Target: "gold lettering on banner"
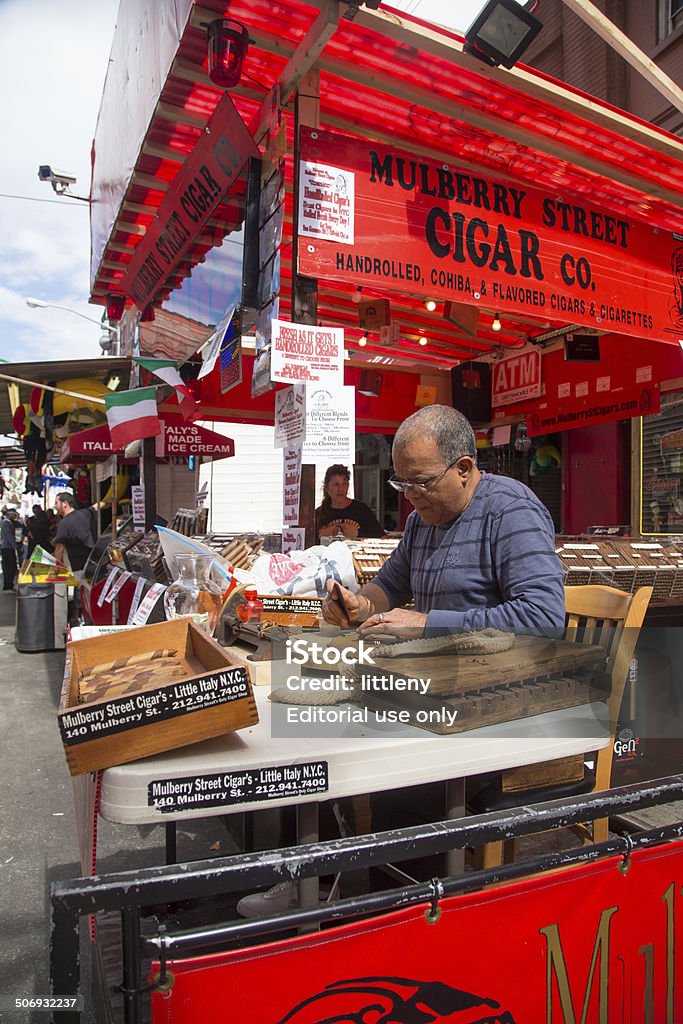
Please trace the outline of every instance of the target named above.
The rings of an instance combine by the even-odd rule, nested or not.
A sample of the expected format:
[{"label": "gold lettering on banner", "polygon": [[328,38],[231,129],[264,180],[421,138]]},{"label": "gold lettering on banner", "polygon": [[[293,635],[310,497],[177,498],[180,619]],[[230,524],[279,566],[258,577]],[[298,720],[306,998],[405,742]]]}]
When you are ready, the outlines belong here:
[{"label": "gold lettering on banner", "polygon": [[[553,924],[538,930],[545,937],[547,946],[546,955],[547,970],[546,975],[546,1023],[552,1024],[553,992],[553,978],[555,979],[561,1007],[563,1024],[576,1024],[576,1019],[567,969],[557,924]],[[609,965],[610,921],[619,908],[615,906],[602,911],[593,950],[584,996],[580,1024],[586,1023],[598,955],[600,959],[598,994],[598,1024],[609,1024]]]},{"label": "gold lettering on banner", "polygon": [[662,900],[666,905],[666,1024],[675,1024],[674,1015],[675,969],[674,956],[675,952],[674,935],[674,885],[673,881],[665,891]]},{"label": "gold lettering on banner", "polygon": [[644,957],[644,976],[643,1009],[643,1024],[655,1024],[654,1015],[654,947],[652,943],[639,947],[639,953]]}]

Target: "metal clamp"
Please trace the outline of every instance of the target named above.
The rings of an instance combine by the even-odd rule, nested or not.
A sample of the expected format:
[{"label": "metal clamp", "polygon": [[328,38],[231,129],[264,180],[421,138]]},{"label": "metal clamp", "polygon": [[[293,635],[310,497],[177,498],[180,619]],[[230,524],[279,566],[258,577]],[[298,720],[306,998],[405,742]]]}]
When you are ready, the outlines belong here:
[{"label": "metal clamp", "polygon": [[630,834],[625,832],[620,835],[626,845],[626,850],[621,861],[618,866],[619,871],[623,874],[627,873],[631,864],[631,855],[635,845]]},{"label": "metal clamp", "polygon": [[159,971],[153,975],[150,987],[151,989],[168,998],[173,987],[175,979],[173,973],[167,970],[167,954],[168,942],[165,925],[160,924],[159,928],[158,943]]},{"label": "metal clamp", "polygon": [[442,882],[437,878],[433,878],[429,884],[431,891],[431,907],[424,912],[425,921],[429,924],[435,924],[439,921],[442,912],[438,902],[444,895],[444,890]]}]

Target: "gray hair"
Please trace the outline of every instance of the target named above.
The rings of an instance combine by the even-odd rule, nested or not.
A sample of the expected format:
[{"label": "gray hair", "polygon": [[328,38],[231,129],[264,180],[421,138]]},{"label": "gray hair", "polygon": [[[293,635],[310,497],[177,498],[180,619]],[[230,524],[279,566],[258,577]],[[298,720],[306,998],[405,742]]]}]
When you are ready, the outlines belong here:
[{"label": "gray hair", "polygon": [[477,455],[475,434],[469,422],[463,414],[450,407],[436,404],[421,408],[405,420],[398,428],[392,447],[392,455],[417,439],[431,437],[435,442],[437,448],[447,464],[451,464],[463,456],[468,456],[476,462]]}]

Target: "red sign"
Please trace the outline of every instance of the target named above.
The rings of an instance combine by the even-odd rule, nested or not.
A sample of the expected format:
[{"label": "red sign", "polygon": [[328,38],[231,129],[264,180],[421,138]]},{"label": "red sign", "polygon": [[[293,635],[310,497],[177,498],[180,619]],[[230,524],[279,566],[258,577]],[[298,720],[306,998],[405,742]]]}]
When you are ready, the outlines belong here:
[{"label": "red sign", "polygon": [[168,993],[151,995],[153,1024],[187,1024],[224,1019],[226,1006],[237,1007],[236,1017],[251,1024],[320,1024],[334,1021],[466,1024],[582,1024],[674,1022],[683,1020],[683,994],[680,932],[683,927],[683,845],[680,841],[633,854],[627,872],[618,857],[441,901],[441,917],[434,925],[425,921],[425,907],[414,907],[307,936],[169,964],[175,982]]},{"label": "red sign", "polygon": [[533,436],[616,420],[658,413],[660,406],[659,382],[677,378],[680,374],[681,353],[671,346],[633,340],[608,333],[600,338],[600,361],[591,363],[567,361],[561,349],[542,354],[541,392],[538,398],[520,400],[513,405],[496,408],[494,419],[512,416],[520,418],[526,417],[529,434]]},{"label": "red sign", "polygon": [[541,353],[537,349],[529,352],[519,354],[492,364],[491,370],[492,392],[492,406],[496,407],[510,404],[539,396],[541,392]]},{"label": "red sign", "polygon": [[623,390],[616,395],[595,396],[589,400],[574,395],[555,402],[541,411],[527,415],[527,434],[531,437],[574,428],[589,426],[604,422],[654,414],[660,411],[660,388],[651,384],[644,384]]},{"label": "red sign", "polygon": [[683,336],[683,247],[681,240],[630,218],[523,185],[473,172],[468,167],[436,162],[390,146],[305,127],[301,129],[301,185],[299,204],[298,270],[301,274],[467,303],[472,305],[674,343]]},{"label": "red sign", "polygon": [[[234,440],[204,428],[195,423],[189,423],[180,417],[167,417],[161,419],[162,432],[156,439],[156,456],[167,457],[192,454],[206,456],[212,459],[220,459],[234,456]],[[109,457],[114,451],[108,426],[104,424],[99,426],[70,435],[63,445],[60,454],[60,462],[65,464],[72,462],[95,462]]]},{"label": "red sign", "polygon": [[227,191],[234,183],[250,156],[259,157],[259,150],[226,91],[219,102],[205,130],[174,179],[142,241],[138,244],[121,284],[122,291],[132,299],[140,309],[144,309],[164,286],[183,256]]}]

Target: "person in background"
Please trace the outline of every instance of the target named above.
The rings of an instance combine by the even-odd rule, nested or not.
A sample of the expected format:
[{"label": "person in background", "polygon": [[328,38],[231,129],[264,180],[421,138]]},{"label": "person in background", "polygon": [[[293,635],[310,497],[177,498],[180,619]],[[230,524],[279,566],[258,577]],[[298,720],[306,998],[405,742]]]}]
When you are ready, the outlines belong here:
[{"label": "person in background", "polygon": [[0,542],[3,576],[3,591],[13,591],[17,572],[17,553],[15,532],[16,526],[20,522],[18,512],[14,509],[3,508],[0,530]]},{"label": "person in background", "polygon": [[50,553],[54,552],[54,546],[52,543],[50,533],[50,521],[42,506],[38,504],[33,504],[32,509],[33,515],[27,519],[26,524],[28,532],[28,545],[27,556],[29,557],[36,546],[40,546],[46,551]]},{"label": "person in background", "polygon": [[348,498],[350,471],[345,465],[336,464],[329,467],[325,474],[323,486],[323,500],[315,513],[316,541],[323,537],[335,537],[341,533],[347,539],[355,539],[359,537],[384,537],[384,531],[371,509],[362,501]]},{"label": "person in background", "polygon": [[49,536],[53,552],[54,548],[57,526],[59,521],[55,509],[49,507],[46,511],[46,515],[49,527]]},{"label": "person in background", "polygon": [[[340,588],[345,609],[333,594],[336,583],[328,580],[328,596],[323,605],[324,619],[339,626],[357,626],[361,635],[387,632],[404,638],[447,633],[464,633],[491,627],[507,632],[556,636],[562,632],[565,617],[563,571],[555,551],[555,531],[549,512],[532,491],[514,479],[478,470],[475,435],[466,417],[451,407],[435,405],[420,409],[400,425],[391,450],[395,474],[388,482],[413,504],[402,539],[373,580],[355,594]],[[403,607],[414,600],[414,608]]]},{"label": "person in background", "polygon": [[78,576],[82,571],[95,542],[95,506],[77,510],[74,495],[69,492],[61,492],[56,495],[55,503],[56,511],[60,518],[55,536],[55,556],[62,563],[68,565],[74,574]]}]

